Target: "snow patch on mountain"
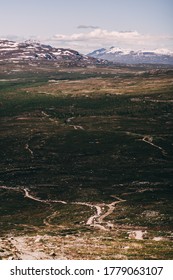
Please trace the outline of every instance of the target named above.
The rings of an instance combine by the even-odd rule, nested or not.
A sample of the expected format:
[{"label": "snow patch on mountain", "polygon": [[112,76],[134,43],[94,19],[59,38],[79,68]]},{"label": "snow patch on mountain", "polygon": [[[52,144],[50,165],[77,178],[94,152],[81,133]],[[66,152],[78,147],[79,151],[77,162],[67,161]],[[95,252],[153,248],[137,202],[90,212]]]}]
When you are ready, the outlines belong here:
[{"label": "snow patch on mountain", "polygon": [[124,49],[117,47],[112,47],[108,49],[103,48],[96,50],[91,53],[87,55],[96,58],[105,59],[109,61],[118,62],[116,63],[136,64],[142,63],[159,64],[173,64],[173,51],[171,51],[167,49],[144,50],[137,50]]},{"label": "snow patch on mountain", "polygon": [[83,66],[99,64],[104,64],[104,61],[90,57],[81,54],[77,51],[71,49],[57,48],[53,47],[49,45],[45,45],[35,41],[31,41],[31,40],[19,43],[18,42],[10,41],[3,39],[4,40],[0,40],[0,61],[8,61],[6,62],[12,61],[16,62],[17,61],[21,62],[22,61],[24,62],[29,60],[32,61],[47,61],[51,62],[51,61],[55,63],[74,66]]}]

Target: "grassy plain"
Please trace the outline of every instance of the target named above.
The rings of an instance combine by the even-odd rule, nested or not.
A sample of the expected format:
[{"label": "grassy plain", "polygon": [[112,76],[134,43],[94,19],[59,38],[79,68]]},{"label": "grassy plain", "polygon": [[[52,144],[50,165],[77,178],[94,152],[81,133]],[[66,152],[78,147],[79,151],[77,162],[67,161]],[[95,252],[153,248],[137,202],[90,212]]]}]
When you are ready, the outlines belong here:
[{"label": "grassy plain", "polygon": [[[1,244],[0,255],[2,259],[11,258],[22,258],[18,243],[21,239],[24,247],[45,252],[44,256],[37,258],[102,259],[171,259],[173,255],[172,239],[173,205],[172,201],[173,191],[173,71],[166,69],[161,70],[144,67],[118,67],[73,69],[52,69],[49,65],[35,69],[34,65],[29,69],[24,65],[22,71],[12,71],[12,65],[6,65],[0,68],[0,116],[1,120],[0,133],[0,156],[1,160],[0,175],[0,224]],[[88,225],[87,220],[97,211],[96,206],[102,208],[102,220],[99,216]],[[31,197],[27,197],[26,188],[29,193]],[[67,203],[56,203],[61,200]],[[110,209],[109,215],[104,215]]]}]

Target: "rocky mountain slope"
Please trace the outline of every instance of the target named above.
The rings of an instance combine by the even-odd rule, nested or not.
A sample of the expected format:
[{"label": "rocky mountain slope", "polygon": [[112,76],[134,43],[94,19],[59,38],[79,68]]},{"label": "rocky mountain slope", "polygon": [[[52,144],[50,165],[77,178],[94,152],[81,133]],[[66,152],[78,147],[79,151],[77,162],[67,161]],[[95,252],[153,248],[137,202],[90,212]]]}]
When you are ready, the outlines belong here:
[{"label": "rocky mountain slope", "polygon": [[105,63],[99,59],[97,59],[83,55],[78,52],[74,50],[61,48],[56,48],[49,45],[40,44],[40,43],[32,41],[27,41],[20,43],[12,41],[4,40],[0,40],[0,63],[5,62],[10,62],[14,63],[25,62],[30,61],[40,63],[46,61],[53,62],[60,65],[64,64],[68,66],[83,66],[100,64]]},{"label": "rocky mountain slope", "polygon": [[103,48],[96,50],[88,54],[88,56],[93,57],[99,59],[105,59],[109,61],[118,62],[116,63],[136,64],[141,64],[145,63],[150,64],[168,64],[173,65],[173,52],[171,52],[165,49],[158,49],[154,51],[140,51],[142,50],[136,51],[130,50],[126,50],[119,48],[112,47],[108,49]]}]

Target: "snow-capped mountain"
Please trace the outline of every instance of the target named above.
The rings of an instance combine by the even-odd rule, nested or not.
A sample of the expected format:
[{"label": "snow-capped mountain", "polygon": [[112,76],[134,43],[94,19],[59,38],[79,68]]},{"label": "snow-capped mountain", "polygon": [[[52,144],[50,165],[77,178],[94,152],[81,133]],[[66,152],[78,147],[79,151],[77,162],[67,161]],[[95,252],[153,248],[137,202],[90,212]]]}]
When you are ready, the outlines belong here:
[{"label": "snow-capped mountain", "polygon": [[40,43],[33,41],[27,41],[20,43],[12,41],[6,40],[0,40],[0,62],[22,62],[32,61],[40,63],[43,61],[55,62],[56,64],[70,66],[84,66],[96,64],[101,64],[104,62],[100,60],[90,57],[83,55],[76,51],[70,49],[56,48],[49,45],[40,44]]},{"label": "snow-capped mountain", "polygon": [[170,51],[166,49],[157,49],[153,51],[146,51],[148,50],[143,51],[139,50],[140,51],[135,51],[131,50],[112,47],[108,49],[103,48],[96,50],[88,54],[88,56],[100,59],[104,59],[110,61],[117,62],[115,63],[135,64],[141,64],[145,63],[154,64],[173,64],[173,52]]}]

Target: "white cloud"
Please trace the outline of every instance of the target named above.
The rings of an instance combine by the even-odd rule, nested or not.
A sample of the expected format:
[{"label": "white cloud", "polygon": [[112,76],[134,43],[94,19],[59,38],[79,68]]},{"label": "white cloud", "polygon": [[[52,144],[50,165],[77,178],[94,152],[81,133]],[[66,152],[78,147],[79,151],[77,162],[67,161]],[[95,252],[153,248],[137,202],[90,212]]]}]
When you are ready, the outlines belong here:
[{"label": "white cloud", "polygon": [[119,46],[120,44],[124,44],[130,41],[135,41],[140,38],[140,34],[136,31],[128,31],[122,32],[114,31],[110,31],[103,29],[98,28],[88,32],[86,32],[76,33],[68,35],[62,34],[58,34],[50,38],[49,37],[49,42],[57,46],[67,47],[72,48],[77,47],[75,48],[81,52],[87,53],[97,48],[104,47],[109,47],[113,45],[115,45]]},{"label": "white cloud", "polygon": [[58,34],[50,38],[49,37],[49,42],[57,46],[65,47],[74,48],[80,52],[87,53],[95,49],[103,47],[107,48],[108,47],[113,46],[125,48],[140,49],[168,48],[168,45],[173,47],[171,41],[173,38],[170,36],[155,36],[147,34],[141,34],[137,31],[109,31],[101,28],[97,28],[88,32],[75,33],[68,35],[62,34]]},{"label": "white cloud", "polygon": [[77,33],[70,35],[57,34],[52,38],[53,40],[62,41],[62,40],[67,42],[76,40],[77,41],[97,40],[107,40],[111,41],[121,39],[133,39],[138,37],[141,35],[136,31],[119,32],[117,31],[109,31],[102,29],[98,28],[94,30],[87,33]]},{"label": "white cloud", "polygon": [[[82,32],[75,33],[67,35],[68,34],[57,34],[49,38],[44,38],[40,36],[30,36],[30,38],[24,38],[27,39],[34,39],[57,47],[68,48],[77,50],[82,53],[88,53],[96,49],[103,48],[108,48],[112,46],[119,47],[127,49],[135,49],[133,50],[145,49],[149,50],[156,49],[168,49],[173,50],[173,36],[165,35],[156,36],[148,34],[142,34],[137,31],[109,31],[105,29],[97,28],[90,31],[88,30],[87,29]],[[8,35],[8,38],[11,37],[11,39],[18,40],[23,38],[17,38]]]}]

